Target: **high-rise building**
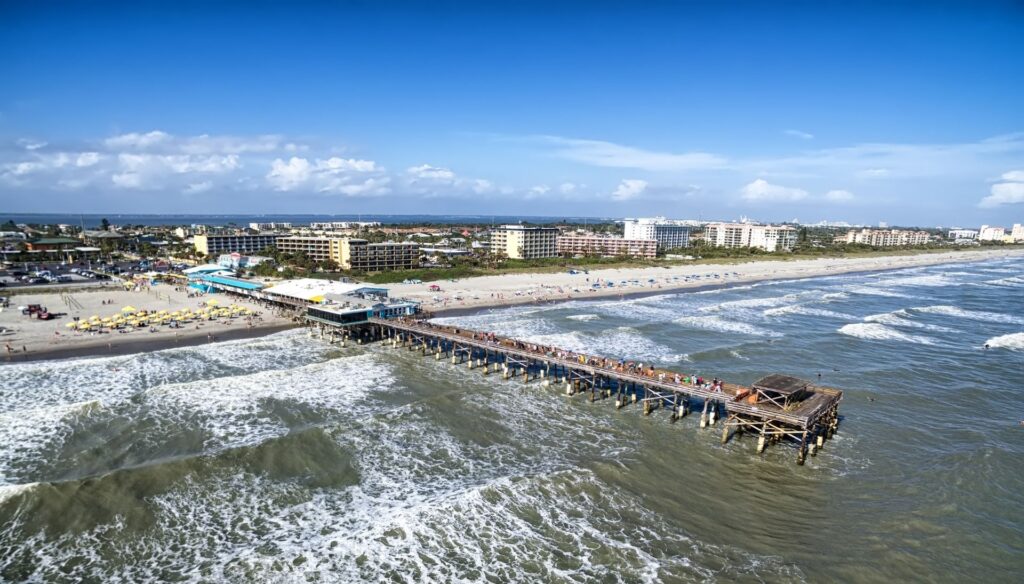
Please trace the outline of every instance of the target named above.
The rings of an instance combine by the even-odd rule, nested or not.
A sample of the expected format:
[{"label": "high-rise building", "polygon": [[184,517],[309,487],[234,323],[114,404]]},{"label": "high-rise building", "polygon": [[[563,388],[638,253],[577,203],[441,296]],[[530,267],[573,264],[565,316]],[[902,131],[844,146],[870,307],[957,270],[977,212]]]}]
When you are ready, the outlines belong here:
[{"label": "high-rise building", "polygon": [[797,229],[790,226],[761,225],[745,223],[710,223],[705,226],[704,239],[710,244],[719,247],[733,248],[750,247],[763,249],[770,252],[792,250],[796,243],[797,237]]},{"label": "high-rise building", "polygon": [[880,247],[897,247],[921,245],[927,244],[932,236],[926,231],[866,229],[848,231],[842,242],[850,244],[854,243]]},{"label": "high-rise building", "polygon": [[327,261],[332,259],[331,250],[332,239],[326,237],[304,236],[291,236],[278,238],[276,246],[279,252],[293,254],[302,253],[314,261]]},{"label": "high-rise building", "polygon": [[977,239],[979,233],[977,230],[959,229],[953,229],[948,232],[948,238],[957,241],[968,241]]},{"label": "high-rise building", "polygon": [[270,231],[291,229],[293,225],[289,222],[269,222],[263,223],[257,222],[249,223],[249,228],[258,231]]},{"label": "high-rise building", "polygon": [[221,234],[195,234],[193,242],[196,251],[212,257],[225,253],[235,252],[245,254],[252,254],[260,251],[268,247],[276,246],[277,240],[283,236],[276,234],[242,235],[234,234]]},{"label": "high-rise building", "polygon": [[492,253],[501,254],[510,259],[531,259],[550,258],[558,256],[557,245],[558,229],[553,227],[536,227],[517,225],[505,225],[491,229],[491,242],[490,249]]},{"label": "high-rise building", "polygon": [[373,272],[416,268],[419,264],[419,245],[411,242],[391,242],[371,243],[363,239],[339,237],[293,236],[280,238],[277,247],[279,251],[289,253],[303,253],[315,261],[334,261],[341,269]]},{"label": "high-rise building", "polygon": [[1014,243],[1024,242],[1024,224],[1014,224],[1012,228],[1010,237]]},{"label": "high-rise building", "polygon": [[623,238],[627,240],[638,240],[643,239],[656,241],[659,249],[671,249],[688,247],[690,237],[691,227],[680,221],[667,220],[663,217],[655,217],[653,218],[640,218],[636,219],[628,218],[624,220],[624,233]]},{"label": "high-rise building", "polygon": [[978,240],[983,241],[1002,241],[1006,235],[1005,228],[985,225],[982,225],[979,232]]},{"label": "high-rise building", "polygon": [[571,234],[557,236],[557,250],[559,255],[574,255],[578,254],[593,255],[628,256],[649,259],[655,258],[657,251],[657,242],[652,239],[629,239],[591,234]]}]

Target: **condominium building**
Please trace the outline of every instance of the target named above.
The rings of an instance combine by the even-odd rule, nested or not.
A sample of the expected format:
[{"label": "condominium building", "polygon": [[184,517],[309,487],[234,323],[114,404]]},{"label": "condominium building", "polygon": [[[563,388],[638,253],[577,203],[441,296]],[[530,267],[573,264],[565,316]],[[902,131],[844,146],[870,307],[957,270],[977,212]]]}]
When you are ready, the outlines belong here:
[{"label": "condominium building", "polygon": [[418,244],[407,242],[392,242],[370,243],[366,240],[346,238],[339,240],[337,261],[342,268],[370,272],[417,268],[419,265],[419,248]]},{"label": "condominium building", "polygon": [[311,230],[325,231],[353,229],[380,226],[381,222],[344,221],[339,222],[311,222],[309,226]]},{"label": "condominium building", "polygon": [[334,239],[325,237],[307,236],[290,236],[288,237],[282,237],[277,240],[277,248],[279,252],[292,254],[303,253],[312,260],[320,262],[332,259],[331,250],[331,244]]},{"label": "condominium building", "polygon": [[279,251],[287,253],[303,253],[316,262],[333,261],[342,269],[372,272],[414,268],[419,266],[419,244],[404,242],[393,242],[371,243],[363,239],[335,237],[292,236],[279,238],[277,247]]},{"label": "condominium building", "polygon": [[270,231],[291,229],[293,225],[289,222],[269,222],[265,223],[253,222],[249,224],[249,228],[258,231]]},{"label": "condominium building", "polygon": [[277,234],[244,235],[232,234],[219,235],[215,234],[196,234],[193,239],[193,244],[197,252],[212,256],[217,256],[221,254],[235,252],[245,254],[252,254],[268,247],[276,246],[278,239],[284,236]]},{"label": "condominium building", "polygon": [[663,217],[652,218],[624,219],[624,233],[623,238],[627,240],[655,240],[659,249],[670,249],[688,247],[690,238],[691,227],[680,221],[667,220]]},{"label": "condominium building", "polygon": [[519,225],[505,225],[491,230],[491,253],[502,254],[509,259],[529,259],[550,258],[558,256],[557,241],[559,230],[553,227],[531,227]]},{"label": "condominium building", "polygon": [[628,239],[590,234],[558,235],[556,244],[558,255],[603,255],[618,256],[622,255],[641,258],[652,259],[656,257],[658,242],[653,239]]},{"label": "condominium building", "polygon": [[1006,235],[1004,227],[995,227],[986,225],[982,225],[979,232],[978,239],[980,241],[1003,241]]},{"label": "condominium building", "polygon": [[1010,238],[1015,243],[1024,242],[1024,224],[1014,224],[1012,228]]},{"label": "condominium building", "polygon": [[948,232],[948,238],[956,241],[969,240],[976,240],[979,234],[978,230],[958,229],[953,229]]},{"label": "condominium building", "polygon": [[930,234],[924,231],[869,229],[848,231],[843,241],[849,244],[855,243],[879,247],[901,247],[927,244],[930,240]]},{"label": "condominium building", "polygon": [[742,223],[710,223],[705,226],[704,239],[710,244],[718,247],[735,248],[753,247],[763,249],[770,252],[777,251],[789,251],[795,246],[797,238],[797,229],[790,226],[761,225]]}]

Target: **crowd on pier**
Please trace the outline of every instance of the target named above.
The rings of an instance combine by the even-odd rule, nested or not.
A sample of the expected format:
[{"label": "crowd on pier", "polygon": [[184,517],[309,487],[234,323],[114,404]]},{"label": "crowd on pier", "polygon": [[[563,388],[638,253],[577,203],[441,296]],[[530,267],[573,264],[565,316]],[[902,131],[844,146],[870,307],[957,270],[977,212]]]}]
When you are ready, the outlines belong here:
[{"label": "crowd on pier", "polygon": [[696,374],[685,374],[659,369],[652,365],[639,362],[589,355],[537,343],[530,343],[515,339],[500,336],[492,332],[480,332],[464,330],[454,326],[441,325],[421,318],[403,317],[402,322],[422,329],[454,335],[502,348],[509,348],[547,358],[576,363],[623,375],[655,379],[660,382],[691,386],[714,392],[723,392],[724,381],[716,377],[710,380]]}]

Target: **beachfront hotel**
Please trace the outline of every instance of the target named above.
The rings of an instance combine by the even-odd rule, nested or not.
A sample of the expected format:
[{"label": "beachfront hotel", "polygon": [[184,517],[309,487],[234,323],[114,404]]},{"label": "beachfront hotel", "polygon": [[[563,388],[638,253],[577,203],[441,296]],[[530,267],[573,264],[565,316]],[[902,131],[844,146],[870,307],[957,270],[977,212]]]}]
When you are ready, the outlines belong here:
[{"label": "beachfront hotel", "polygon": [[926,245],[930,239],[930,233],[923,231],[869,229],[849,230],[842,241],[848,244],[861,244],[879,247],[896,247],[920,245]]},{"label": "beachfront hotel", "polygon": [[334,261],[341,269],[373,272],[416,268],[419,264],[419,245],[411,242],[391,242],[371,243],[363,239],[335,237],[300,236],[278,238],[277,249],[284,253],[303,253],[315,262]]},{"label": "beachfront hotel", "polygon": [[680,221],[667,220],[663,216],[653,218],[628,218],[623,221],[624,229],[623,239],[628,240],[655,240],[659,249],[672,249],[688,247],[690,238],[691,227]]},{"label": "beachfront hotel", "polygon": [[705,226],[704,239],[710,244],[718,247],[733,248],[758,248],[769,252],[780,251],[791,251],[795,245],[797,238],[797,231],[794,227],[788,226],[761,225],[742,223],[723,223],[710,223]]},{"label": "beachfront hotel", "polygon": [[209,257],[216,256],[227,253],[233,253],[252,254],[260,251],[268,247],[274,247],[281,235],[275,234],[242,235],[236,234],[195,234],[193,244],[197,252],[202,253]]},{"label": "beachfront hotel", "polygon": [[491,229],[490,251],[495,254],[501,254],[510,259],[537,259],[558,257],[557,239],[559,234],[559,229],[552,227],[534,227],[518,225],[505,225]]},{"label": "beachfront hotel", "polygon": [[292,223],[288,222],[252,222],[248,224],[250,229],[257,231],[261,231],[288,230],[292,228]]},{"label": "beachfront hotel", "polygon": [[557,250],[559,255],[589,255],[612,256],[627,256],[646,259],[655,259],[659,243],[653,239],[630,239],[592,234],[570,234],[557,236]]}]

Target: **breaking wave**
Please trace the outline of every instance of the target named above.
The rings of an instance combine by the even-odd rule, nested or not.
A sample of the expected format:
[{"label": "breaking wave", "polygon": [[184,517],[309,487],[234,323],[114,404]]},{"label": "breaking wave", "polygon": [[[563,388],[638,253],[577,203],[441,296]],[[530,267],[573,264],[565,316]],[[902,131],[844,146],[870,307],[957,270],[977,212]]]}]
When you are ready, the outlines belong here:
[{"label": "breaking wave", "polygon": [[987,340],[984,344],[991,348],[1002,348],[1017,351],[1024,351],[1024,332],[1014,333],[991,338]]},{"label": "breaking wave", "polygon": [[934,305],[936,306],[915,307],[908,309],[912,311],[930,314],[936,314],[985,322],[1015,324],[1024,324],[1024,318],[1006,314],[983,311],[968,310],[953,306],[945,305]]},{"label": "breaking wave", "polygon": [[746,323],[742,322],[727,320],[717,316],[687,316],[675,319],[673,322],[689,327],[715,331],[725,333],[735,333],[739,334],[772,337],[779,337],[784,336],[780,333],[769,330]]},{"label": "breaking wave", "polygon": [[854,323],[845,325],[839,328],[838,332],[845,335],[862,339],[877,340],[889,340],[930,345],[935,343],[932,340],[926,337],[908,334],[879,323]]},{"label": "breaking wave", "polygon": [[938,332],[956,332],[955,330],[947,327],[918,322],[910,320],[910,313],[905,309],[901,309],[896,311],[885,313],[875,314],[864,317],[863,321],[878,323],[891,326],[920,329]]}]

